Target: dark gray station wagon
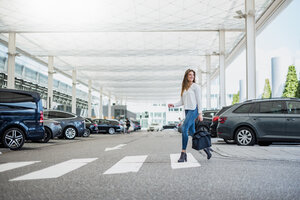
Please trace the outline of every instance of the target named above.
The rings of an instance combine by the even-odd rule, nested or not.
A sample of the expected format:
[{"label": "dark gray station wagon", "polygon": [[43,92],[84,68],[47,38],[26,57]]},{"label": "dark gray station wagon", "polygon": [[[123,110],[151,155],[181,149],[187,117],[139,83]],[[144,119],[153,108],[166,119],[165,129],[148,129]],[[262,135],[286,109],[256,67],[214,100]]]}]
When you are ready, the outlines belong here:
[{"label": "dark gray station wagon", "polygon": [[249,100],[239,104],[236,104],[222,114],[219,119],[219,124],[217,129],[218,137],[228,140],[234,140],[239,145],[252,145],[257,142],[260,145],[269,145],[273,142],[300,142],[300,98],[279,98],[277,99]]}]

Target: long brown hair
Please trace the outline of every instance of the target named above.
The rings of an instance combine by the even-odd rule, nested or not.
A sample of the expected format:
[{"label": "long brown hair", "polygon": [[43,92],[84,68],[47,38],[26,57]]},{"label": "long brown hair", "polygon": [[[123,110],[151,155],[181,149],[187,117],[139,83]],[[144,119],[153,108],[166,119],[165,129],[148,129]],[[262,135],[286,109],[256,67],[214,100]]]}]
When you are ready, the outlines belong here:
[{"label": "long brown hair", "polygon": [[184,91],[189,89],[190,86],[188,80],[188,74],[191,72],[195,73],[194,74],[194,78],[193,83],[195,83],[195,79],[196,75],[195,71],[191,69],[187,69],[189,70],[186,70],[182,83],[181,96],[183,95]]}]

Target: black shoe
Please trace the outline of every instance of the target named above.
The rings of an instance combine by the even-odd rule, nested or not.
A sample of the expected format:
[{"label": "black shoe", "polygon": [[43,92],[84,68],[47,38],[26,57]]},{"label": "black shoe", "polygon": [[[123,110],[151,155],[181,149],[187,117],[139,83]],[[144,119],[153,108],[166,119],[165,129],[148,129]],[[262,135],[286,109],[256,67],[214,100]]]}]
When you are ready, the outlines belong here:
[{"label": "black shoe", "polygon": [[178,161],[179,162],[187,162],[187,154],[183,152],[181,152],[181,155]]},{"label": "black shoe", "polygon": [[209,148],[205,148],[203,149],[207,155],[207,159],[209,159],[213,156],[212,155]]}]

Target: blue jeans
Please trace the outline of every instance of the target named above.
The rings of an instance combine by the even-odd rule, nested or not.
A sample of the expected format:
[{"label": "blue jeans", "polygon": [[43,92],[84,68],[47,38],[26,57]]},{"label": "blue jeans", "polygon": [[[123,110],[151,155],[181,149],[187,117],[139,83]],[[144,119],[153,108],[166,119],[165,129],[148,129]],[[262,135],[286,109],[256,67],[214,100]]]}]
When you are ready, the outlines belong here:
[{"label": "blue jeans", "polygon": [[186,114],[185,120],[182,126],[182,150],[186,150],[187,145],[188,141],[188,133],[189,131],[189,135],[193,136],[195,132],[195,121],[199,114],[198,115],[198,110],[197,108],[194,110],[185,110],[185,114]]}]

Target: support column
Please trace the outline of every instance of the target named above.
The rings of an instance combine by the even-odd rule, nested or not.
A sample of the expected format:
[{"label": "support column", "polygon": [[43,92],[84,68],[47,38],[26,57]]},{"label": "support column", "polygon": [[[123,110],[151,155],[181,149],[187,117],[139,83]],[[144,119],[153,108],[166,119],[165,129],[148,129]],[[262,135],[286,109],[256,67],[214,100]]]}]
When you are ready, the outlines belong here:
[{"label": "support column", "polygon": [[54,58],[53,56],[49,56],[48,59],[48,88],[47,105],[47,109],[51,109],[52,108],[53,96],[53,80],[54,68],[53,64],[54,66]]},{"label": "support column", "polygon": [[16,88],[15,87],[15,65],[16,47],[16,33],[9,33],[8,51],[8,69],[7,84],[7,88],[12,89]]},{"label": "support column", "polygon": [[208,55],[206,57],[206,80],[207,78],[206,84],[206,88],[207,86],[206,91],[207,94],[206,99],[207,97],[206,101],[207,105],[206,107],[207,109],[211,109],[211,79],[210,81],[211,77],[210,78],[211,74],[211,57],[212,56]]},{"label": "support column", "polygon": [[225,32],[224,30],[220,30],[219,33],[219,60],[220,72],[219,77],[220,77],[219,87],[220,93],[219,91],[220,97],[220,107],[222,107],[226,105],[225,86]]},{"label": "support column", "polygon": [[256,63],[255,36],[255,1],[253,0],[245,0],[245,4],[246,22],[245,21],[246,27],[246,98],[247,100],[256,98]]},{"label": "support column", "polygon": [[73,69],[72,72],[72,113],[76,114],[76,91],[77,77],[77,73],[76,69]]},{"label": "support column", "polygon": [[93,81],[89,80],[88,85],[88,117],[91,118],[91,114],[92,108],[91,109],[92,94],[91,95],[92,89],[92,82]]},{"label": "support column", "polygon": [[99,110],[99,118],[103,118],[103,99],[102,88],[100,91],[100,95]]},{"label": "support column", "polygon": [[111,94],[109,94],[108,105],[108,118],[111,119]]}]

